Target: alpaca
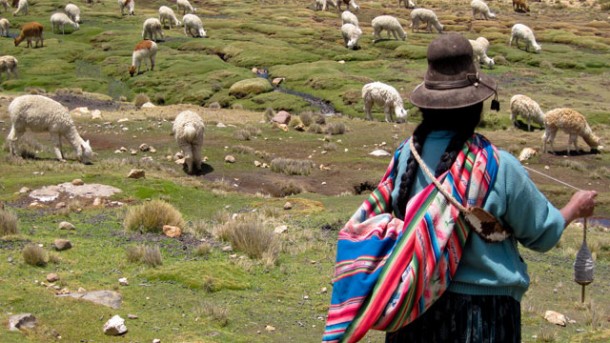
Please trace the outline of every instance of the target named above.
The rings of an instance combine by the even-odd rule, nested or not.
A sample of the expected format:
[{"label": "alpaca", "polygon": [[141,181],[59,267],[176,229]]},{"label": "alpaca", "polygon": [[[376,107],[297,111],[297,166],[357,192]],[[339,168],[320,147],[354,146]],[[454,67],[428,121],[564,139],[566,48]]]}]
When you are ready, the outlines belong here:
[{"label": "alpaca", "polygon": [[7,74],[7,79],[12,76],[15,78],[18,77],[18,73],[17,69],[18,61],[14,56],[6,55],[4,56],[0,56],[0,82],[2,79],[1,77],[3,72]]},{"label": "alpaca", "polygon": [[371,23],[374,33],[374,41],[381,39],[380,35],[381,31],[386,30],[389,36],[391,33],[397,41],[400,37],[400,39],[404,41],[407,35],[406,34],[397,18],[389,15],[382,15],[374,18]]},{"label": "alpaca", "polygon": [[55,101],[47,97],[40,95],[23,95],[16,98],[9,104],[8,109],[11,121],[11,128],[7,139],[9,150],[12,155],[17,155],[18,149],[18,142],[21,136],[25,133],[26,129],[36,132],[49,132],[53,141],[55,154],[58,160],[65,161],[61,149],[61,137],[65,138],[74,148],[78,159],[85,164],[91,164],[90,160],[93,153],[89,142],[82,139],[77,130],[67,108]]},{"label": "alpaca", "polygon": [[158,50],[158,46],[155,42],[148,40],[143,40],[138,43],[135,47],[132,54],[132,64],[129,68],[129,72],[132,77],[137,73],[138,75],[140,72],[140,66],[143,61],[146,62],[147,58],[150,62],[150,71],[154,70],[156,54]]},{"label": "alpaca", "polygon": [[440,33],[444,32],[443,31],[444,27],[439,21],[436,15],[431,9],[418,8],[411,11],[410,15],[411,19],[411,23],[412,33],[419,29],[420,22],[426,23],[426,32],[432,33],[432,26]]},{"label": "alpaca", "polygon": [[542,126],[544,126],[544,119],[545,115],[537,102],[533,100],[529,97],[525,95],[519,94],[515,94],[510,100],[511,120],[515,126],[517,122],[517,117],[520,116],[527,120],[528,131],[531,131],[531,124],[532,120]]},{"label": "alpaca", "polygon": [[393,122],[393,112],[398,118],[407,117],[408,111],[404,109],[402,98],[397,90],[392,86],[379,82],[372,82],[374,83],[369,83],[363,86],[362,91],[362,97],[364,101],[364,108],[366,117],[368,120],[372,120],[371,110],[373,105],[376,104],[384,107],[385,119],[386,122]]},{"label": "alpaca", "polygon": [[575,150],[578,152],[577,140],[579,136],[583,138],[592,151],[596,151],[601,148],[600,143],[600,138],[593,133],[583,114],[569,108],[558,108],[547,112],[544,119],[545,131],[543,135],[543,152],[546,152],[546,144],[548,143],[553,151],[553,143],[557,132],[560,128],[569,135],[567,154],[570,155],[570,145],[573,145]]},{"label": "alpaca", "polygon": [[519,48],[519,40],[522,39],[525,41],[525,51],[529,53],[529,46],[533,47],[535,53],[539,53],[541,50],[541,46],[536,42],[533,31],[527,26],[519,23],[512,26],[511,35],[509,42],[509,46],[511,46],[514,38],[517,48]]},{"label": "alpaca", "polygon": [[24,24],[21,29],[19,36],[14,39],[14,45],[18,46],[24,39],[27,40],[27,47],[32,47],[32,39],[36,40],[35,41],[35,46],[37,49],[39,41],[42,48],[44,46],[43,31],[43,27],[40,23],[36,22],[30,22]]},{"label": "alpaca", "polygon": [[172,132],[174,135],[177,143],[184,153],[187,172],[189,174],[195,173],[199,171],[201,167],[201,149],[203,145],[204,133],[204,123],[199,114],[189,110],[179,113],[173,123]]}]

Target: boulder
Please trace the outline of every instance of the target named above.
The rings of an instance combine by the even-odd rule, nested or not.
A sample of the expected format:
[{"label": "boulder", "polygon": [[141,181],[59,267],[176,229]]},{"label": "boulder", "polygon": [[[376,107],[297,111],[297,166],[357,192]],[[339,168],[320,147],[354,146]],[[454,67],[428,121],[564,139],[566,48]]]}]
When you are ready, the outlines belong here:
[{"label": "boulder", "polygon": [[239,81],[235,83],[231,86],[229,90],[229,94],[238,98],[242,98],[246,97],[250,95],[255,95],[272,91],[274,86],[266,79],[262,78],[252,78]]},{"label": "boulder", "polygon": [[180,237],[181,235],[181,228],[176,226],[166,225],[164,225],[163,228],[163,232],[166,236],[171,238]]},{"label": "boulder", "polygon": [[66,221],[61,221],[63,222],[60,222],[58,227],[59,227],[60,230],[75,230],[75,226],[72,224]]},{"label": "boulder", "polygon": [[104,324],[103,329],[104,334],[111,336],[117,336],[125,334],[128,330],[125,324],[125,320],[118,315],[115,315]]},{"label": "boulder", "polygon": [[145,171],[141,169],[131,169],[127,177],[137,179],[146,177],[145,176]]},{"label": "boulder", "polygon": [[281,110],[272,118],[272,122],[274,122],[280,124],[286,124],[286,125],[290,122],[291,116],[292,115],[288,112],[283,110]]},{"label": "boulder", "polygon": [[8,327],[10,331],[18,331],[23,328],[34,328],[37,322],[36,317],[29,313],[23,313],[21,314],[13,315],[9,317]]},{"label": "boulder", "polygon": [[53,247],[58,251],[63,251],[72,248],[71,242],[69,240],[65,239],[55,239]]}]

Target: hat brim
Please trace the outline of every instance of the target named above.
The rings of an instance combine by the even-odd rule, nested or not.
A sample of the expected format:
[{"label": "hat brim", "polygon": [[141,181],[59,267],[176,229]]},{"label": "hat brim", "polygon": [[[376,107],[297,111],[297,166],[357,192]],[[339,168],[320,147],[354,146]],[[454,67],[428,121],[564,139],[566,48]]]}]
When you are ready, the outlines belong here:
[{"label": "hat brim", "polygon": [[468,87],[440,90],[428,89],[423,82],[414,89],[410,96],[410,102],[417,107],[431,109],[450,109],[467,107],[476,104],[485,100],[495,93],[496,83],[494,79],[484,74],[479,74],[479,78],[481,82],[477,85],[466,86]]}]

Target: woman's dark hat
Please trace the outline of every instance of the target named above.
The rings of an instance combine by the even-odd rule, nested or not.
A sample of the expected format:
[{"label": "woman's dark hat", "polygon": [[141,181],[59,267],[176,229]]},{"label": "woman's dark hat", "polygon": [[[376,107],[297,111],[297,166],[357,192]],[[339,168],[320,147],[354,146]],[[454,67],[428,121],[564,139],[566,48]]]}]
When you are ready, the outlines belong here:
[{"label": "woman's dark hat", "polygon": [[[417,86],[411,94],[410,99],[411,103],[419,108],[436,109],[449,109],[466,107],[483,101],[493,95],[497,97],[496,82],[490,77],[480,72],[473,60],[473,51],[469,40],[457,33],[447,33],[442,35],[430,43],[427,52],[428,68],[424,78],[424,82]],[[498,106],[497,99],[492,104],[492,109]]]}]

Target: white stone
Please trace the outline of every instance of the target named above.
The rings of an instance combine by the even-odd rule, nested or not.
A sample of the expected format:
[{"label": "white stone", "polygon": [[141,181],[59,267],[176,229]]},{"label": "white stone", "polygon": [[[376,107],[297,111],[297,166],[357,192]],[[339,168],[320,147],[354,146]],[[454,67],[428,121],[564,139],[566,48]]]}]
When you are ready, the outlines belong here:
[{"label": "white stone", "polygon": [[103,328],[104,334],[112,336],[116,336],[124,334],[128,331],[127,327],[125,325],[125,320],[118,315],[115,315],[104,324]]},{"label": "white stone", "polygon": [[283,225],[275,227],[274,232],[276,234],[281,234],[288,230],[288,229],[287,225]]},{"label": "white stone", "polygon": [[119,278],[118,281],[121,286],[128,286],[129,284],[128,280],[126,279],[128,278],[123,277],[121,278]]},{"label": "white stone", "polygon": [[377,149],[368,154],[370,155],[378,157],[390,156],[390,153],[382,149]]}]

